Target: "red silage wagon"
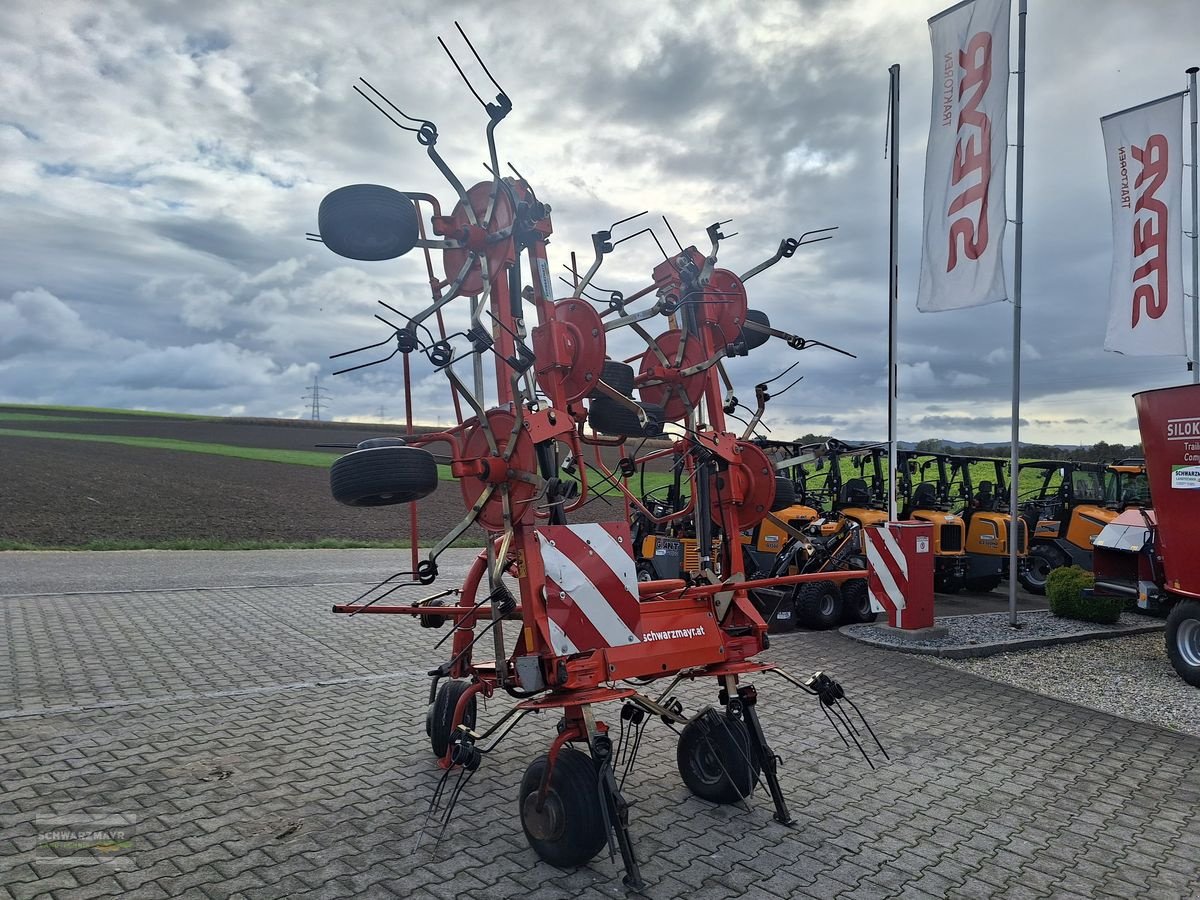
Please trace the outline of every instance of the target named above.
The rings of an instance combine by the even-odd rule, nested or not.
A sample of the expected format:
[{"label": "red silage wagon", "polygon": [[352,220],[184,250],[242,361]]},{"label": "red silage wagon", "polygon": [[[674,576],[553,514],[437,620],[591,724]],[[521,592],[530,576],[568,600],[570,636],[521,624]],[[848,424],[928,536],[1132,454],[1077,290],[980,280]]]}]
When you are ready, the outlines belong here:
[{"label": "red silage wagon", "polygon": [[1140,609],[1167,614],[1166,645],[1171,662],[1184,680],[1200,688],[1200,383],[1142,392],[1134,396],[1154,507],[1129,509],[1102,530],[1095,540],[1094,565],[1097,592],[1136,597]]}]

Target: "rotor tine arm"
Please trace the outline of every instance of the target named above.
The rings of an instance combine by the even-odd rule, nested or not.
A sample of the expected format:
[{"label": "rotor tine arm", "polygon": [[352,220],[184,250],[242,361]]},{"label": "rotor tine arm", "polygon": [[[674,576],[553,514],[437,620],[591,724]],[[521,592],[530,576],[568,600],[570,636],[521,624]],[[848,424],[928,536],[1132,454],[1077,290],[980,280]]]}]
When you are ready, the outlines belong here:
[{"label": "rotor tine arm", "polygon": [[469,390],[448,364],[445,368],[448,378],[454,388],[472,409],[478,418],[480,427],[484,429],[484,433],[489,449],[494,456],[499,456],[499,449],[481,403]]},{"label": "rotor tine arm", "polygon": [[489,484],[481,494],[479,498],[463,520],[450,531],[429,553],[428,558],[432,562],[459,537],[477,520],[479,513],[490,498],[495,489],[495,484]]}]

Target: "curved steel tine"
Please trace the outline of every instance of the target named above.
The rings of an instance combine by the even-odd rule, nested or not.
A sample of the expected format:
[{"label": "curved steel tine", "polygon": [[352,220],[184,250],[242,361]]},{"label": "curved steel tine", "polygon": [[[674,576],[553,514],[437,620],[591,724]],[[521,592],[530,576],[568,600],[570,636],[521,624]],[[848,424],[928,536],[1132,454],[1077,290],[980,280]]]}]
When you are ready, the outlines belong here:
[{"label": "curved steel tine", "polygon": [[376,365],[386,362],[395,356],[399,352],[398,348],[390,354],[383,358],[343,369],[334,371],[332,375],[339,375]]}]

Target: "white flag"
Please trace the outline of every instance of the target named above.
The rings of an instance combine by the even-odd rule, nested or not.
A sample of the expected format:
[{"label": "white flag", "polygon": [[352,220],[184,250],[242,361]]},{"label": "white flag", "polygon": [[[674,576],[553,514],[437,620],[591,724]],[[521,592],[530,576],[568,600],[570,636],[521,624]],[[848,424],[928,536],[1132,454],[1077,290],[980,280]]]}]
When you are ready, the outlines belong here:
[{"label": "white flag", "polygon": [[1101,118],[1111,196],[1113,247],[1109,317],[1103,349],[1131,355],[1186,355],[1181,237],[1182,221],[1183,96],[1182,92]]},{"label": "white flag", "polygon": [[1010,0],[967,0],[929,19],[934,65],[932,113],[926,158],[923,245],[917,306],[923,313],[979,305],[1008,299],[1002,253],[1007,212],[1005,205],[1010,12]]}]

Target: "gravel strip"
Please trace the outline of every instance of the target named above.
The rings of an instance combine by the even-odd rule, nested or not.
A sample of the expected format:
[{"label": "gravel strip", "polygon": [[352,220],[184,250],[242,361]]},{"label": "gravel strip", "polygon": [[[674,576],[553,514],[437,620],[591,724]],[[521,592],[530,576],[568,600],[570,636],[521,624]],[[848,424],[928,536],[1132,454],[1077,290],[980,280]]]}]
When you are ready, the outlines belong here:
[{"label": "gravel strip", "polygon": [[958,660],[935,658],[938,664],[1122,717],[1159,726],[1200,737],[1200,688],[1191,687],[1177,675],[1167,658],[1162,633],[1152,633],[997,654],[990,657]]},{"label": "gravel strip", "polygon": [[989,655],[988,650],[993,648],[1039,641],[1069,641],[1084,638],[1116,635],[1141,630],[1161,630],[1164,622],[1133,613],[1122,613],[1117,623],[1110,625],[1084,622],[1056,617],[1047,610],[1017,612],[1018,628],[1011,627],[1009,613],[996,613],[935,618],[935,624],[949,629],[946,636],[918,639],[871,625],[853,625],[841,629],[846,636],[872,644],[914,652],[935,654],[941,656],[974,656]]}]

